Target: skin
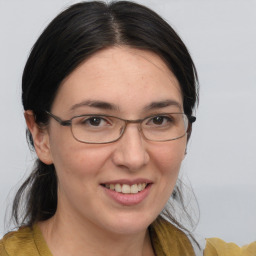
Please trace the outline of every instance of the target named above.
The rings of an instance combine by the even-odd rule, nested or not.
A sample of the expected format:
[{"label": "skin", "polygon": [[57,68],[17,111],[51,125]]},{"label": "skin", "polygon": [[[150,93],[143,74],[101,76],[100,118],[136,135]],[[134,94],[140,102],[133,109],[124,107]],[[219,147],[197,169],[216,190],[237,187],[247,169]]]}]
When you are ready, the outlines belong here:
[{"label": "skin", "polygon": [[[154,255],[147,229],[164,207],[174,188],[186,148],[187,136],[169,142],[154,142],[145,140],[138,129],[138,124],[129,124],[122,138],[114,143],[97,145],[81,143],[75,140],[72,135],[69,127],[64,127],[52,119],[46,129],[41,129],[36,125],[31,111],[27,111],[25,115],[29,129],[32,133],[37,154],[40,159],[47,164],[54,163],[58,179],[58,204],[56,214],[50,219],[39,224],[46,242],[54,256],[62,255],[133,255],[137,256],[146,255]],[[182,103],[182,97],[178,81],[159,56],[151,52],[124,47],[114,47],[99,51],[79,66],[64,80],[59,89],[53,104],[51,112],[65,120],[77,115],[89,113],[114,115],[126,119],[140,119],[155,113],[172,112],[183,112]],[[138,178],[149,179],[153,184],[147,197],[139,204],[128,206],[121,205],[108,196],[100,184],[109,181],[120,179],[134,180]],[[108,102],[116,107],[112,109],[107,109],[90,106],[83,106],[71,107],[87,100]],[[146,109],[151,103],[167,100],[176,101],[177,105]]]}]

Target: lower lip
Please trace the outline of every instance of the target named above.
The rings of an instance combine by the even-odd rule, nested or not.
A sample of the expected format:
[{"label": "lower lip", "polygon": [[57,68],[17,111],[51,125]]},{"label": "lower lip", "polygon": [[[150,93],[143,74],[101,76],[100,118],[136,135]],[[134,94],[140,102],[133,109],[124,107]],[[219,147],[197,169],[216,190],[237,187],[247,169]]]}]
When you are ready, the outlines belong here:
[{"label": "lower lip", "polygon": [[152,184],[148,184],[146,188],[143,190],[135,194],[128,194],[120,193],[102,186],[104,189],[107,195],[113,199],[118,203],[122,205],[129,206],[136,205],[142,202],[148,195],[150,191]]}]

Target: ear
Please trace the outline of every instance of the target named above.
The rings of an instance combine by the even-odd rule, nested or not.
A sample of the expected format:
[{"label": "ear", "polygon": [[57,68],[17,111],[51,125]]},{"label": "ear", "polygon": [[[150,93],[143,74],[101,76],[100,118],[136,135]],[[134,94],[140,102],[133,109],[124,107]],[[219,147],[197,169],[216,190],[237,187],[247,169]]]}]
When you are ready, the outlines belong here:
[{"label": "ear", "polygon": [[33,138],[33,141],[36,152],[39,159],[44,163],[48,165],[52,164],[53,163],[50,149],[49,138],[48,130],[41,127],[35,122],[35,117],[32,110],[28,110],[24,112],[24,114],[27,126]]}]

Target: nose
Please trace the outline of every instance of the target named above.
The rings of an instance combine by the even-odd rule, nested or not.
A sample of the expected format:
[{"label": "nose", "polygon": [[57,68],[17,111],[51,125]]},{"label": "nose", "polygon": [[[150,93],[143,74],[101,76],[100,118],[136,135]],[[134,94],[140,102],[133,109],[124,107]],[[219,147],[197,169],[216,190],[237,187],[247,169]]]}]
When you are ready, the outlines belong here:
[{"label": "nose", "polygon": [[113,154],[113,161],[115,165],[125,168],[131,171],[135,171],[140,169],[148,163],[149,159],[149,155],[146,149],[146,144],[141,133],[138,128],[138,124],[131,124],[127,125],[126,129],[122,137],[116,142],[117,144],[116,148]]}]

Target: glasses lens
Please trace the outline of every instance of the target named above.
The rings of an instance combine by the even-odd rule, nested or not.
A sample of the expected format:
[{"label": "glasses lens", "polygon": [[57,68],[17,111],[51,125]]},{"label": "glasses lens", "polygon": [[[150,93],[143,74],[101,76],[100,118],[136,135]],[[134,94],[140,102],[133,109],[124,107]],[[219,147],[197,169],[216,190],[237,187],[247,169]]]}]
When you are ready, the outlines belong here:
[{"label": "glasses lens", "polygon": [[186,114],[174,113],[172,114],[162,114],[151,117],[148,118],[143,121],[142,126],[143,133],[145,137],[149,140],[156,141],[164,141],[173,140],[181,137],[185,135],[187,131],[188,125],[188,120]]},{"label": "glasses lens", "polygon": [[72,119],[72,131],[73,135],[78,141],[90,143],[106,143],[111,142],[116,140],[120,137],[124,127],[126,123],[122,120],[114,117],[108,116],[102,116],[94,115],[96,116],[88,115],[80,116]]},{"label": "glasses lens", "polygon": [[[75,139],[81,142],[90,143],[107,143],[112,142],[118,140],[121,136],[124,130],[126,124],[125,121],[116,117],[109,116],[91,115],[84,115],[82,116],[74,117],[72,120],[72,125],[71,127],[73,135]],[[188,120],[186,114],[174,113],[172,114],[162,114],[149,117],[143,120],[141,126],[143,134],[146,139],[154,141],[165,141],[177,139],[185,135],[187,131],[188,125]]]}]

